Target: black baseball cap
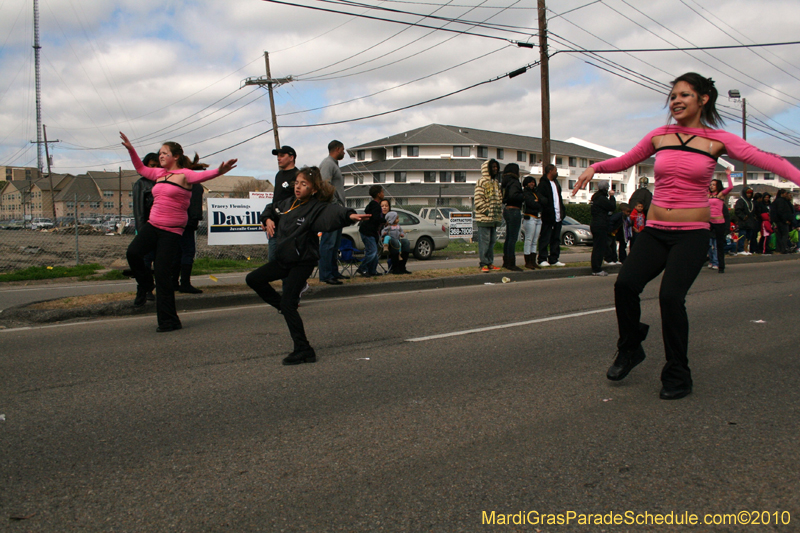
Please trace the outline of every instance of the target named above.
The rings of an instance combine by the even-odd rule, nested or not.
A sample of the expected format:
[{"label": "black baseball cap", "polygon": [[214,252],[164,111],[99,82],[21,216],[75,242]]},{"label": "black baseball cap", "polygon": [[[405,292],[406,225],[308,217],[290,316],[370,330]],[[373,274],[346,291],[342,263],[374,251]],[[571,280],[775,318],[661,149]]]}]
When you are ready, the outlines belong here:
[{"label": "black baseball cap", "polygon": [[283,145],[280,149],[273,149],[272,152],[273,155],[283,154],[287,154],[292,156],[296,158],[297,154],[293,148],[287,145]]}]

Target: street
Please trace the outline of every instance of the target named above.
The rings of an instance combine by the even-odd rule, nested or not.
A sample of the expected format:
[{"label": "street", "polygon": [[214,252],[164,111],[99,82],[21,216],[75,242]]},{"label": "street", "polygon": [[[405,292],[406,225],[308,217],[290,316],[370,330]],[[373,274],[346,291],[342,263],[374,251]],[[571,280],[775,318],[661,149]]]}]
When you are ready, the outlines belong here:
[{"label": "street", "polygon": [[0,437],[0,521],[8,531],[519,531],[745,531],[746,526],[538,525],[485,525],[486,516],[536,513],[736,513],[744,511],[790,512],[791,525],[760,525],[760,531],[794,531],[800,519],[798,305],[800,282],[796,261],[738,264],[723,275],[704,268],[687,297],[694,393],[678,402],[658,400],[663,359],[657,278],[642,295],[643,321],[651,325],[644,362],[620,383],[604,378],[615,352],[614,279],[587,276],[302,302],[300,311],[319,362],[288,368],[280,363],[292,346],[282,317],[264,305],[183,313],[181,331],[157,335],[154,315],[0,331]]}]

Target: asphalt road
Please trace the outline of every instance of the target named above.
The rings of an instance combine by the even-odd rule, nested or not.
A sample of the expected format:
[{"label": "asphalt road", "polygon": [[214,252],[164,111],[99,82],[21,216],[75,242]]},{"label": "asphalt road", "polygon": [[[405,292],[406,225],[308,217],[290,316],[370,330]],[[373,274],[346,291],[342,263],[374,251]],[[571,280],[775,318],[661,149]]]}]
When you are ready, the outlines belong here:
[{"label": "asphalt road", "polygon": [[[135,292],[136,284],[133,280],[113,281],[88,281],[82,282],[53,280],[45,283],[35,282],[28,285],[20,284],[8,284],[0,288],[0,310],[45,300],[94,294],[106,294],[124,292]],[[407,267],[411,271],[453,268],[475,266],[477,271],[478,259],[474,253],[462,259],[433,259],[426,261],[410,260]],[[236,272],[238,273],[215,274],[216,282],[207,275],[200,275],[192,277],[192,284],[200,288],[219,285],[244,285],[247,272]],[[584,262],[590,260],[590,252],[585,246],[562,253],[562,259],[572,262]],[[520,255],[517,260],[518,267],[524,264],[524,258]],[[502,261],[502,255],[495,257],[499,265]],[[254,269],[261,264],[254,264]]]},{"label": "asphalt road", "polygon": [[[0,332],[0,480],[0,527],[7,531],[442,531],[797,531],[800,515],[798,307],[800,280],[796,261],[740,265],[723,275],[704,269],[686,300],[691,321],[690,356],[696,392],[672,403],[658,400],[662,348],[656,281],[643,294],[643,320],[653,325],[644,346],[649,357],[622,382],[611,383],[603,376],[613,357],[616,337],[612,287],[615,278],[584,277],[303,302],[301,312],[320,360],[315,364],[284,368],[279,361],[291,348],[282,317],[263,305],[182,314],[183,331],[157,335],[153,315]],[[677,515],[769,511],[771,526],[729,526],[577,525],[483,525],[491,512],[537,518],[535,513],[671,513]]]}]

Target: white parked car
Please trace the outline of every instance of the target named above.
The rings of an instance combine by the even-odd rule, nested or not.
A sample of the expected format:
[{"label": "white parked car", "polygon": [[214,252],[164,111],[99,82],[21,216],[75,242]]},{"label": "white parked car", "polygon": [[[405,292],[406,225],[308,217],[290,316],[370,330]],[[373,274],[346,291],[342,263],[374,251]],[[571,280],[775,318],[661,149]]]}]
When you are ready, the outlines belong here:
[{"label": "white parked car", "polygon": [[34,218],[31,223],[31,229],[36,230],[46,229],[50,229],[54,227],[54,224],[52,220],[48,218]]}]

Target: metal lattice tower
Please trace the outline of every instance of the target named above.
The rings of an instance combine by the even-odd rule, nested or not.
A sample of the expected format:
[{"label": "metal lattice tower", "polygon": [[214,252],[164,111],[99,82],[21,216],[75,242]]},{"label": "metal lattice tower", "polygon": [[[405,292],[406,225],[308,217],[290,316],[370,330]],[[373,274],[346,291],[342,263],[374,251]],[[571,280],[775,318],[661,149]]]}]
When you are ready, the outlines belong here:
[{"label": "metal lattice tower", "polygon": [[33,0],[34,20],[34,37],[35,63],[36,108],[37,130],[36,134],[37,144],[37,163],[40,178],[43,174],[44,167],[43,156],[43,149],[44,145],[42,137],[41,95],[40,62],[40,50],[41,48],[39,38],[39,21],[38,0]]}]

